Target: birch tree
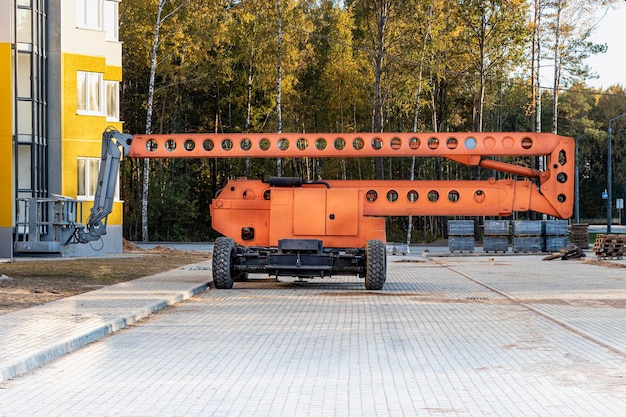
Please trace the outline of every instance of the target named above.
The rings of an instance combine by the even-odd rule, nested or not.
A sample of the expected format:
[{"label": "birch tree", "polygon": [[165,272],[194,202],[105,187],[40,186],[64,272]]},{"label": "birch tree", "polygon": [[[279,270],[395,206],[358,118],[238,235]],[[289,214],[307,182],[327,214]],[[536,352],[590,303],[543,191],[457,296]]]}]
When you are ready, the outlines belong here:
[{"label": "birch tree", "polygon": [[[157,12],[153,42],[150,63],[150,72],[148,88],[147,110],[146,117],[146,126],[145,133],[150,134],[152,130],[152,116],[154,92],[154,84],[157,60],[157,55],[159,40],[159,35],[162,21],[161,17],[167,0],[159,0],[157,7]],[[141,215],[142,221],[142,241],[147,242],[149,239],[148,216],[148,202],[149,186],[150,166],[148,158],[144,158],[143,163],[142,205]]]},{"label": "birch tree", "polygon": [[[415,100],[413,122],[413,132],[419,132],[419,127],[418,125],[420,104],[422,89],[422,83],[424,63],[426,57],[426,53],[429,40],[432,35],[431,30],[433,19],[436,0],[432,0],[428,10],[425,27],[422,38],[422,44],[418,64],[418,70],[417,85],[415,95]],[[410,253],[410,248],[413,226],[413,216],[409,214],[408,218],[407,235],[406,239],[407,245],[407,253]],[[411,156],[410,179],[412,182],[415,178],[415,174],[416,156]]]}]

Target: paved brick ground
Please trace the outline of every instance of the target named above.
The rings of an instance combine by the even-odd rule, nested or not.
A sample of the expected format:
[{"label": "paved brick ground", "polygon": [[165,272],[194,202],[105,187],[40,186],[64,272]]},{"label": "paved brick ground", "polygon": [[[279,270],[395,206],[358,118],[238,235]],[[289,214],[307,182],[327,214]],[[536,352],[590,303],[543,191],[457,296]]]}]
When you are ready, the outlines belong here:
[{"label": "paved brick ground", "polygon": [[157,311],[188,298],[205,290],[210,279],[210,261],[191,266],[107,287],[101,289],[0,316],[0,381],[22,374],[62,355],[68,353],[138,321]]},{"label": "paved brick ground", "polygon": [[508,416],[622,416],[626,407],[626,328],[623,324],[626,299],[626,270],[570,261],[542,262],[539,256],[444,258],[433,260],[389,258],[388,281],[383,292],[367,292],[357,279],[336,279],[305,284],[257,282],[237,284],[234,290],[211,290],[132,327],[61,358],[29,374],[0,383],[0,415],[91,416],[321,416],[417,416]]}]

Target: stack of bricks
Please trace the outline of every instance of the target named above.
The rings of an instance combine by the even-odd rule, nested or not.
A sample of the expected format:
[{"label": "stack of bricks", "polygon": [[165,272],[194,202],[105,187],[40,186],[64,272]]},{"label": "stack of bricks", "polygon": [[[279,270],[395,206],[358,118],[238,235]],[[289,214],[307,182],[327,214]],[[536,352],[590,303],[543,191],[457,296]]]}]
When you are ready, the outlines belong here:
[{"label": "stack of bricks", "polygon": [[622,259],[623,255],[624,240],[621,235],[609,234],[598,234],[594,246],[593,250],[596,256],[600,258],[617,259]]}]

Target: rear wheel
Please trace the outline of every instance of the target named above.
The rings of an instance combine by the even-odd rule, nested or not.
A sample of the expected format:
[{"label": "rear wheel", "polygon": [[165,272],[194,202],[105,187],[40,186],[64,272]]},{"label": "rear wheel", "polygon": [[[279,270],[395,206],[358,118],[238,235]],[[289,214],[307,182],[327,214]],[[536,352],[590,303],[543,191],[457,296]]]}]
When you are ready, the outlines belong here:
[{"label": "rear wheel", "polygon": [[213,254],[212,267],[212,271],[214,284],[217,289],[229,289],[233,287],[232,267],[232,263],[234,256],[234,242],[231,238],[223,237],[218,237],[215,241]]},{"label": "rear wheel", "polygon": [[382,290],[386,279],[386,255],[385,246],[383,242],[379,240],[370,240],[367,242],[366,253],[366,264],[365,287],[368,290]]}]

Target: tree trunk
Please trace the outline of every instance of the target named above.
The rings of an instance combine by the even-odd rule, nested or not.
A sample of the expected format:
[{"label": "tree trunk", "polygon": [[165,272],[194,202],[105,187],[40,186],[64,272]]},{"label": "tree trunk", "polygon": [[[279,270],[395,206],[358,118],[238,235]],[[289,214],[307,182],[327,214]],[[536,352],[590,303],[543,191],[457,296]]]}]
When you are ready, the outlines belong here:
[{"label": "tree trunk", "polygon": [[[276,0],[278,32],[277,35],[277,97],[276,101],[277,121],[277,133],[282,133],[282,115],[281,111],[282,81],[282,44],[283,38],[282,29],[281,6],[281,0]],[[282,159],[277,157],[277,176],[282,177]]]},{"label": "tree trunk", "polygon": [[[532,58],[534,70],[533,79],[533,93],[534,99],[533,104],[534,108],[532,121],[534,122],[532,126],[536,132],[541,132],[542,129],[541,118],[542,109],[541,104],[541,83],[540,79],[541,57],[541,27],[543,7],[542,0],[535,0],[535,31],[533,43],[533,48],[535,51]],[[543,171],[543,159],[540,157],[536,157],[534,163],[536,168]]]},{"label": "tree trunk", "polygon": [[561,41],[560,36],[561,26],[561,17],[564,6],[562,0],[558,0],[556,4],[556,16],[555,27],[554,64],[554,75],[553,98],[553,114],[552,133],[557,134],[558,128],[558,97],[560,85],[561,71],[562,64],[561,59]]},{"label": "tree trunk", "polygon": [[[383,132],[383,107],[381,91],[382,84],[383,64],[386,51],[385,48],[385,40],[387,25],[391,8],[389,2],[384,0],[377,3],[376,17],[377,23],[376,52],[374,61],[375,67],[375,92],[374,115],[374,126],[375,132]],[[381,180],[384,179],[384,174],[383,159],[380,157],[376,157],[376,171],[377,179]]]},{"label": "tree trunk", "polygon": [[[146,127],[145,131],[146,135],[151,133],[154,90],[154,85],[157,54],[159,42],[159,34],[161,23],[161,16],[166,0],[159,0],[157,12],[157,16],[155,26],[155,32],[153,40],[153,45],[151,55],[150,70],[149,85],[147,101]],[[149,240],[148,219],[148,204],[149,186],[150,166],[148,158],[144,158],[143,169],[142,203],[141,207],[142,229],[142,241],[146,242]]]},{"label": "tree trunk", "polygon": [[536,125],[537,111],[537,86],[536,72],[538,69],[538,61],[536,57],[539,51],[539,45],[538,47],[540,36],[539,22],[540,24],[539,0],[534,0],[534,6],[533,29],[531,51],[531,75],[530,79],[531,85],[531,121],[530,119],[531,129]]},{"label": "tree trunk", "polygon": [[[413,132],[418,132],[418,124],[419,106],[421,95],[421,86],[423,74],[423,65],[425,56],[427,41],[430,36],[430,31],[434,6],[434,0],[433,1],[430,7],[428,24],[427,29],[424,35],[421,54],[420,57],[418,73],[418,83],[415,98],[415,102],[413,124]],[[406,237],[407,245],[406,252],[410,254],[410,244],[412,236],[413,226],[413,215],[408,215],[407,239]],[[411,182],[415,179],[415,173],[416,157],[412,156],[411,160],[410,177]]]},{"label": "tree trunk", "polygon": [[[254,72],[253,68],[255,52],[254,45],[250,46],[250,52],[248,66],[247,90],[246,109],[246,115],[244,131],[249,134],[249,132],[251,121],[252,99],[253,84],[254,78]],[[249,162],[250,158],[246,157],[244,160],[244,177],[248,178],[249,172]],[[254,27],[253,30],[254,33]]]}]

